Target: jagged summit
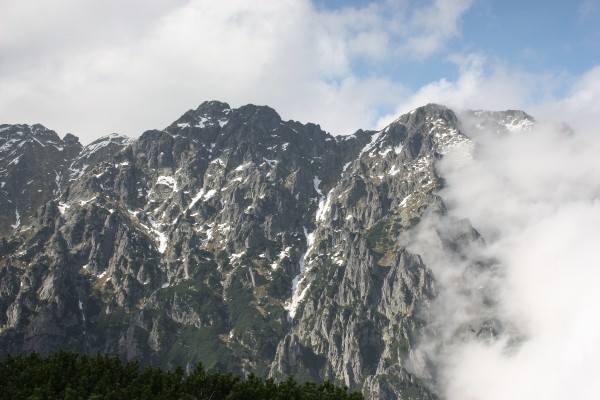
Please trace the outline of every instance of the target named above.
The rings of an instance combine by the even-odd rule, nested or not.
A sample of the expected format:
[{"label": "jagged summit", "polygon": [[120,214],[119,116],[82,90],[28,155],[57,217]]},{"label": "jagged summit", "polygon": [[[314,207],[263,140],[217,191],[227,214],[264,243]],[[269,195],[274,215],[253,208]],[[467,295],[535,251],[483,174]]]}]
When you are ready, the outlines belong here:
[{"label": "jagged summit", "polygon": [[214,100],[210,101],[205,101],[199,105],[196,111],[199,112],[206,112],[210,110],[216,110],[223,111],[231,109],[231,108],[228,103],[219,101],[217,100]]},{"label": "jagged summit", "polygon": [[62,140],[65,143],[71,146],[76,145],[80,145],[80,142],[78,137],[70,133],[66,133]]},{"label": "jagged summit", "polygon": [[14,138],[12,139],[20,138],[21,140],[34,139],[39,139],[38,144],[41,145],[51,144],[56,145],[61,145],[61,139],[56,133],[40,124],[29,125],[27,124],[18,124],[12,125],[2,124],[0,127],[0,132],[4,138]]},{"label": "jagged summit", "polygon": [[206,101],[199,105],[199,107],[195,110],[189,110],[167,128],[168,131],[178,128],[187,127],[197,127],[202,128],[206,125],[218,125],[220,120],[225,120],[228,114],[231,110],[230,106],[226,103],[215,101]]},{"label": "jagged summit", "polygon": [[197,109],[188,111],[166,129],[170,132],[177,130],[177,128],[201,128],[215,126],[223,127],[232,117],[235,122],[242,121],[247,124],[251,122],[260,120],[263,124],[265,123],[273,125],[282,122],[279,114],[273,109],[267,106],[259,106],[251,104],[242,106],[236,109],[232,109],[227,103],[216,101],[206,101],[199,105]]},{"label": "jagged summit", "polygon": [[482,131],[493,132],[497,134],[504,135],[514,132],[526,131],[532,129],[535,123],[535,119],[531,116],[523,111],[519,110],[493,111],[479,110],[469,110],[464,113],[463,118],[466,124]]},{"label": "jagged summit", "polygon": [[61,183],[61,172],[67,168],[69,163],[81,150],[81,145],[78,140],[65,136],[65,140],[61,140],[57,133],[39,124],[29,125],[25,124],[7,125],[0,125],[0,235],[13,232],[20,227],[21,223],[31,218],[40,207],[58,194]]}]

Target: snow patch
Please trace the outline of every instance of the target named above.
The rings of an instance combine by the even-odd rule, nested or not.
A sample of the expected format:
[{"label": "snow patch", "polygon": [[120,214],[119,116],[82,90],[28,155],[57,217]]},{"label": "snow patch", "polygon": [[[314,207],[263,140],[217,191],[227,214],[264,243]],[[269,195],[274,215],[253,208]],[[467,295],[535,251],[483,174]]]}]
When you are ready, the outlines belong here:
[{"label": "snow patch", "polygon": [[91,202],[97,198],[96,196],[93,197],[87,200],[84,200],[80,201],[80,205],[83,206]]},{"label": "snow patch", "polygon": [[59,193],[60,189],[60,183],[61,177],[59,173],[55,170],[54,169],[55,176],[55,180],[56,188],[54,191],[54,193],[55,195]]},{"label": "snow patch", "polygon": [[385,157],[391,150],[392,152],[392,148],[388,148],[379,152],[380,155]]},{"label": "snow patch", "polygon": [[20,225],[20,215],[17,208],[16,210],[15,208],[15,216],[16,220],[15,224],[11,225],[12,228],[16,230]]},{"label": "snow patch", "polygon": [[400,207],[405,207],[407,203],[407,202],[411,196],[411,194],[410,194],[406,196],[401,202],[399,206]]},{"label": "snow patch", "polygon": [[316,220],[319,221],[323,220],[326,212],[329,210],[330,204],[330,196],[325,196],[319,188],[321,181],[316,175],[313,180],[314,187],[317,192],[319,196],[319,203],[318,208],[316,214]]},{"label": "snow patch", "polygon": [[359,154],[359,158],[364,153],[366,153],[372,150],[375,146],[381,135],[385,130],[377,132],[371,137],[371,141],[363,148]]},{"label": "snow patch", "polygon": [[19,156],[12,160],[8,165],[14,165],[18,164],[19,161],[21,157],[21,155],[19,155]]},{"label": "snow patch", "polygon": [[245,163],[241,164],[233,170],[236,171],[242,171],[248,168],[251,164],[252,163]]},{"label": "snow patch", "polygon": [[77,169],[72,167],[75,163],[74,161],[69,168],[70,176],[69,181],[73,181],[78,179],[84,174],[86,170],[89,166],[88,164],[83,164],[81,168]]},{"label": "snow patch", "polygon": [[[78,306],[81,313],[83,323],[85,324],[86,321],[86,318],[83,306],[83,303],[79,297],[78,302]],[[86,331],[85,326],[84,324],[83,332],[85,336],[86,335]]]},{"label": "snow patch", "polygon": [[278,256],[278,257],[281,261],[282,259],[288,257],[289,259],[291,247],[289,246],[282,250]]},{"label": "snow patch", "polygon": [[331,206],[330,204],[331,202],[331,196],[326,196],[328,197],[322,197],[319,199],[319,203],[318,208],[316,214],[316,220],[319,221],[323,221],[325,218],[325,216],[329,210]]},{"label": "snow patch", "polygon": [[[304,298],[307,292],[311,285],[310,283],[298,294],[294,294],[290,303],[286,304],[284,307],[288,312],[290,321],[294,319],[297,309],[297,308],[300,303]],[[298,276],[293,280],[296,281],[296,286],[298,283]]]},{"label": "snow patch", "polygon": [[243,256],[244,252],[239,252],[241,253],[234,253],[229,256],[231,262],[235,261],[239,259]]},{"label": "snow patch", "polygon": [[303,227],[303,231],[306,239],[307,247],[306,252],[301,255],[299,262],[300,273],[292,280],[292,296],[291,301],[286,303],[284,307],[288,312],[288,317],[290,321],[295,317],[296,311],[298,306],[305,296],[311,285],[310,283],[300,290],[302,288],[302,284],[306,277],[305,273],[309,271],[306,267],[306,258],[311,251],[314,243],[314,232],[308,233],[306,227]]},{"label": "snow patch", "polygon": [[254,288],[256,288],[256,284],[254,275],[252,267],[248,267],[250,274],[251,280]]},{"label": "snow patch", "polygon": [[313,184],[316,192],[322,197],[323,195],[319,187],[322,180],[320,180],[316,175],[313,179]]},{"label": "snow patch", "polygon": [[46,145],[39,141],[37,138],[33,137],[32,139],[43,147],[46,147]]},{"label": "snow patch", "polygon": [[162,185],[170,187],[173,192],[178,192],[179,190],[178,189],[176,179],[171,176],[158,176],[156,184],[158,185]]},{"label": "snow patch", "polygon": [[105,136],[90,144],[85,146],[79,158],[89,158],[92,154],[96,152],[102,148],[107,146],[114,142],[125,145],[131,141],[131,139],[125,136],[121,135],[115,133]]},{"label": "snow patch", "polygon": [[151,226],[150,231],[155,235],[158,242],[158,250],[161,254],[165,252],[166,250],[168,241],[167,240],[167,235],[163,232],[162,232],[158,229],[159,225],[150,217],[148,217],[148,221],[150,222]]},{"label": "snow patch", "polygon": [[202,199],[202,200],[206,201],[213,197],[216,193],[216,189],[211,189],[207,192],[205,192],[205,188],[202,188],[194,197],[191,202],[187,208],[188,210],[192,208],[198,201]]},{"label": "snow patch", "polygon": [[[0,152],[3,152],[10,149],[14,143],[16,143],[19,141],[16,139],[9,139],[11,140],[7,140],[0,148]],[[21,147],[24,143],[25,142],[21,142]]]},{"label": "snow patch", "polygon": [[205,122],[209,120],[208,119],[204,117],[200,117],[200,121],[199,119],[198,124],[195,125],[195,127],[202,128],[206,127],[205,126]]},{"label": "snow patch", "polygon": [[225,166],[225,162],[219,158],[217,158],[213,160],[208,164],[218,164],[222,166]]},{"label": "snow patch", "polygon": [[59,202],[58,208],[62,216],[63,215],[64,215],[67,209],[71,207],[70,205],[65,203]]},{"label": "snow patch", "polygon": [[268,163],[270,167],[274,167],[277,163],[277,160],[271,160],[263,157],[263,160]]},{"label": "snow patch", "polygon": [[213,197],[216,193],[216,190],[214,189],[210,189],[203,197],[203,199],[206,201]]}]

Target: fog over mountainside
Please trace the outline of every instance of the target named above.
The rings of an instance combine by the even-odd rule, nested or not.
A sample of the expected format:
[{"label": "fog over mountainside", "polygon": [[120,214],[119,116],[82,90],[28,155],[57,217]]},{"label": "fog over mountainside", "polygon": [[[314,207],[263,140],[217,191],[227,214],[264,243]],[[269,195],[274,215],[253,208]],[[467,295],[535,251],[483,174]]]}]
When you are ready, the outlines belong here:
[{"label": "fog over mountainside", "polygon": [[[469,291],[449,290],[449,304],[469,304],[451,315],[440,330],[458,324],[467,316],[471,318],[486,312],[486,308],[472,308],[482,296],[491,297],[495,316],[505,328],[492,340],[447,342],[445,351],[430,355],[443,367],[442,380],[447,398],[525,399],[530,398],[562,399],[596,397],[597,389],[592,378],[600,371],[597,339],[600,334],[600,324],[596,315],[599,301],[595,284],[600,275],[596,253],[597,240],[600,236],[600,165],[597,156],[599,148],[595,127],[577,121],[582,129],[574,133],[566,124],[551,125],[537,122],[526,134],[490,135],[490,124],[483,124],[471,114],[463,116],[465,133],[478,143],[476,156],[466,162],[456,163],[448,156],[437,165],[447,184],[439,193],[446,201],[449,216],[468,218],[485,240],[485,246],[469,250],[473,259],[492,259],[497,267],[473,280],[470,271],[460,262],[449,265],[441,259],[423,257],[442,286],[450,288],[451,279],[468,277],[472,283]],[[443,296],[439,296],[438,310],[444,313]],[[450,271],[445,286],[441,269]]]},{"label": "fog over mountainside", "polygon": [[458,114],[443,105],[429,104],[402,115],[380,131],[359,131],[349,136],[332,136],[316,125],[284,120],[270,107],[249,105],[237,109],[215,100],[187,112],[165,129],[146,131],[136,140],[113,134],[83,147],[73,134],[62,137],[41,125],[0,125],[0,356],[36,350],[46,355],[60,348],[88,353],[109,352],[150,365],[193,367],[198,361],[211,368],[283,378],[290,374],[300,381],[332,379],[375,399],[504,399],[594,397],[590,378],[600,372],[595,287],[598,275],[594,244],[600,236],[600,167],[597,140],[590,134],[539,122],[523,111],[465,111]]}]

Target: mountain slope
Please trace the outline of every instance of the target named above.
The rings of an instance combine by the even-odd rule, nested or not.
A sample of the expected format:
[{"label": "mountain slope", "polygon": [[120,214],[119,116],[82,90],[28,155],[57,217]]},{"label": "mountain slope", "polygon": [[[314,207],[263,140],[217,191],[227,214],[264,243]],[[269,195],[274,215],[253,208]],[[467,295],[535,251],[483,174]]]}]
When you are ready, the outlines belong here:
[{"label": "mountain slope", "polygon": [[[333,137],[314,125],[282,120],[272,108],[249,105],[234,109],[221,102],[205,102],[163,130],[147,131],[134,141],[113,134],[82,148],[71,135],[62,140],[41,126],[2,126],[8,139],[2,136],[2,166],[6,203],[15,202],[22,187],[15,185],[30,170],[16,171],[15,164],[41,171],[33,179],[45,195],[18,208],[4,208],[0,246],[0,353],[5,354],[35,350],[45,354],[60,348],[84,352],[106,351],[149,364],[190,366],[201,361],[208,367],[282,377],[294,373],[298,379],[335,379],[374,398],[435,398],[434,394],[406,366],[427,324],[426,309],[436,294],[434,277],[419,255],[408,250],[412,231],[426,213],[443,215],[446,207],[435,191],[444,184],[434,165],[446,152],[459,150],[468,158],[475,146],[461,131],[459,118],[446,107],[430,104],[402,116],[380,132],[360,131],[345,137]],[[462,242],[479,240],[475,230],[466,222],[455,237],[443,237],[449,248],[459,248]],[[18,156],[34,156],[35,162],[14,161]],[[54,183],[42,178],[56,170]],[[12,210],[23,210],[17,225]]]}]

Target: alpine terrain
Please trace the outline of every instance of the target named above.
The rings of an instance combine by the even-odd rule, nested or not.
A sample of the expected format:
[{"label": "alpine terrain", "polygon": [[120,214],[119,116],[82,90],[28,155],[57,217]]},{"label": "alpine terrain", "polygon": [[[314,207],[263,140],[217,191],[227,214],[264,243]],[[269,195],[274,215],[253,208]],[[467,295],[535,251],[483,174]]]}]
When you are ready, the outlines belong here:
[{"label": "alpine terrain", "polygon": [[[0,357],[33,351],[46,354],[62,349],[84,353],[108,352],[147,365],[194,367],[200,361],[205,367],[283,379],[292,374],[298,381],[330,379],[374,399],[436,399],[436,370],[418,348],[421,338],[438,334],[428,311],[438,292],[434,275],[414,248],[425,221],[446,216],[444,200],[438,193],[445,181],[435,166],[450,151],[457,159],[477,156],[477,145],[463,133],[463,125],[452,110],[432,103],[403,115],[381,131],[358,131],[352,135],[333,137],[316,125],[284,120],[270,107],[249,105],[235,109],[213,100],[187,112],[164,130],[150,130],[135,140],[113,134],[83,147],[71,133],[62,138],[42,125],[0,125]],[[529,129],[535,121],[522,111],[470,111],[469,118],[476,126],[502,134]],[[451,222],[452,229],[430,229],[448,258],[459,257],[466,246],[483,244],[483,237],[465,220]],[[495,334],[500,328],[490,313],[462,328],[458,335]],[[491,260],[473,264],[473,270],[489,268]]]}]

